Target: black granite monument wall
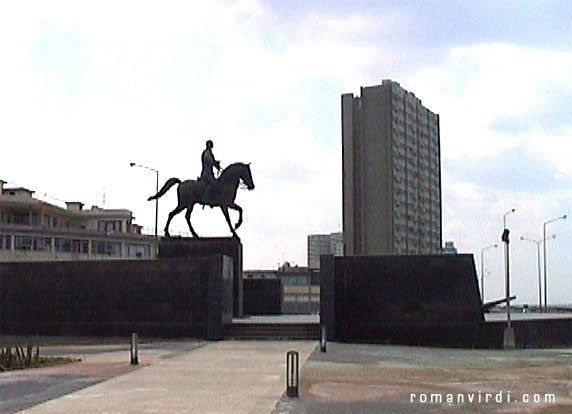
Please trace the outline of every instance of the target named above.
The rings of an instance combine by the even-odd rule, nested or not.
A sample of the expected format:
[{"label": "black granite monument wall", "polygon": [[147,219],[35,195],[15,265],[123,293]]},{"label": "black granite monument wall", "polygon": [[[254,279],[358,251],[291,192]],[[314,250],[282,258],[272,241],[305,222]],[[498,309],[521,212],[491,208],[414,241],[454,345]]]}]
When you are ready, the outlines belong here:
[{"label": "black granite monument wall", "polygon": [[[547,316],[544,318],[538,317],[530,319],[512,320],[512,325],[515,335],[515,342],[516,348],[561,348],[572,347],[572,315],[561,314],[555,317]],[[503,349],[503,333],[506,326],[506,321],[489,321],[479,326],[479,342],[477,346],[480,348],[490,348]]]},{"label": "black granite monument wall", "polygon": [[461,255],[340,257],[323,256],[321,264],[321,323],[327,326],[328,339],[350,342],[382,342],[415,345],[473,346],[477,343],[478,327],[484,320],[473,259],[472,255]]},{"label": "black granite monument wall", "polygon": [[199,239],[184,237],[161,238],[159,245],[159,258],[163,259],[182,258],[191,258],[191,259],[210,256],[214,254],[221,254],[230,257],[233,262],[233,317],[241,317],[243,314],[243,287],[242,246],[239,238],[203,238]]},{"label": "black granite monument wall", "polygon": [[282,310],[282,287],[280,279],[244,279],[243,283],[244,291],[244,315],[260,315],[281,314]]},{"label": "black granite monument wall", "polygon": [[25,335],[64,335],[123,336],[135,332],[143,336],[160,336],[164,337],[191,336],[214,340],[223,338],[224,325],[232,323],[232,260],[220,254],[206,258],[139,261],[96,261],[5,263],[0,263],[0,334]]}]

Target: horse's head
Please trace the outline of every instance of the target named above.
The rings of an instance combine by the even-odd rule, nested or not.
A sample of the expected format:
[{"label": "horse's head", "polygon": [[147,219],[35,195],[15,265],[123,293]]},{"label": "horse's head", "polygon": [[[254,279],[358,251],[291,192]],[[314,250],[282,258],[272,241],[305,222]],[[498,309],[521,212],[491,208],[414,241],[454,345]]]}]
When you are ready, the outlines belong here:
[{"label": "horse's head", "polygon": [[248,190],[253,190],[255,186],[253,182],[252,176],[250,168],[250,164],[240,163],[234,163],[225,168],[221,174],[219,181],[222,182],[233,182],[237,186],[241,181]]},{"label": "horse's head", "polygon": [[244,164],[245,167],[243,172],[242,172],[240,177],[246,186],[247,190],[252,190],[256,187],[255,186],[253,182],[250,166],[250,162],[249,164]]}]

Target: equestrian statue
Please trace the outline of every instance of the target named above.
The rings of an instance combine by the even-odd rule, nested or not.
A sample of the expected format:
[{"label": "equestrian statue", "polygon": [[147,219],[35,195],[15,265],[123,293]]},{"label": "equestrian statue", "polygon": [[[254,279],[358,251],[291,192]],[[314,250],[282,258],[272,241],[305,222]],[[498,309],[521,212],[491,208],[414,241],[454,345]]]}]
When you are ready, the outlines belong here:
[{"label": "equestrian statue", "polygon": [[[240,182],[245,185],[248,190],[254,190],[254,185],[249,164],[239,163],[231,164],[221,172],[220,162],[216,160],[212,152],[213,142],[209,139],[201,156],[202,168],[200,177],[196,180],[190,180],[182,181],[177,178],[169,178],[158,193],[148,198],[149,201],[157,199],[164,195],[170,188],[177,184],[178,206],[169,213],[167,222],[164,230],[165,236],[169,237],[169,225],[174,216],[186,209],[185,217],[191,233],[195,238],[199,238],[191,223],[190,218],[194,205],[198,203],[204,206],[220,207],[233,236],[238,238],[236,231],[242,223],[242,208],[234,202]],[[239,216],[237,223],[233,226],[231,222],[228,209],[238,210]],[[217,169],[220,173],[219,178],[214,177],[213,168]]]}]

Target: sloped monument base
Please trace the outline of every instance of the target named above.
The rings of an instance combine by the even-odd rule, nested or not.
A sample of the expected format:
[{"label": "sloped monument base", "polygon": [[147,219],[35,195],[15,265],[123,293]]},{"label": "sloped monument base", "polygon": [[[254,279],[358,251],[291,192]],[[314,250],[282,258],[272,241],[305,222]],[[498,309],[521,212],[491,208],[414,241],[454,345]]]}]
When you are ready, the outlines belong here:
[{"label": "sloped monument base", "polygon": [[472,255],[454,255],[414,256],[352,256],[344,257],[322,256],[321,265],[321,324],[326,326],[328,339],[344,342],[375,342],[414,345],[424,345],[462,347],[472,347],[479,343],[478,328],[484,319]]}]

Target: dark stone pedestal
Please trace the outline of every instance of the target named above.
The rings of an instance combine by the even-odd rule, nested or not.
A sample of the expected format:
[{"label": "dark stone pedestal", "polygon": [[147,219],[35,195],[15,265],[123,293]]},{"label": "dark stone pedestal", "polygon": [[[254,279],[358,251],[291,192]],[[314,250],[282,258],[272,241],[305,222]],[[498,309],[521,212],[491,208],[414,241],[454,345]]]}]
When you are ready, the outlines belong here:
[{"label": "dark stone pedestal", "polygon": [[159,245],[159,259],[187,258],[195,258],[208,257],[213,255],[220,254],[230,257],[233,263],[233,317],[239,317],[243,316],[243,278],[242,255],[242,245],[240,239],[236,238],[200,238],[202,239],[179,237],[173,237],[169,238],[161,238]]},{"label": "dark stone pedestal", "polygon": [[328,339],[349,342],[385,342],[412,345],[430,345],[464,347],[472,347],[478,343],[478,327],[484,320],[472,255],[453,255],[411,256],[358,256],[342,257],[322,256],[321,267],[321,323],[327,327]]}]

